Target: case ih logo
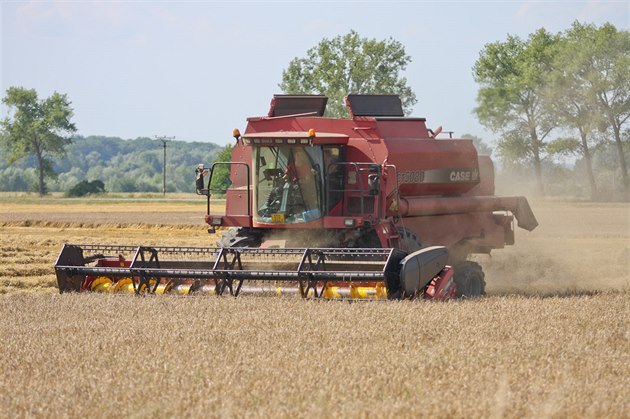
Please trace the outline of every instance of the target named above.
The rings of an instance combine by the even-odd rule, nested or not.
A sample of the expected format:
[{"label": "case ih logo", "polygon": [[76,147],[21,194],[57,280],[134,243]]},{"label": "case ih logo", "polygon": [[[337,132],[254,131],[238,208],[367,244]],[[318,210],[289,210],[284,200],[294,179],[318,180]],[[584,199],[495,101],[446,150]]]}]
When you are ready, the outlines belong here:
[{"label": "case ih logo", "polygon": [[449,180],[452,182],[475,182],[479,180],[479,174],[478,170],[465,170],[461,171],[455,170],[450,172]]},{"label": "case ih logo", "polygon": [[398,184],[436,183],[450,183],[479,182],[479,172],[477,168],[467,169],[458,168],[456,169],[436,169],[424,171],[406,171],[398,174]]}]

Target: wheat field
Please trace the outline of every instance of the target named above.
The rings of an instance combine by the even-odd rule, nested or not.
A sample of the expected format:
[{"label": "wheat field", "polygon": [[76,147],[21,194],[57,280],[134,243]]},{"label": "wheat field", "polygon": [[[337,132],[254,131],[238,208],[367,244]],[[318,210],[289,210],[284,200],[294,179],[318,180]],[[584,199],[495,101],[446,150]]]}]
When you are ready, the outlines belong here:
[{"label": "wheat field", "polygon": [[518,231],[515,246],[476,258],[486,270],[488,297],[443,303],[318,301],[284,298],[232,298],[85,294],[60,296],[56,291],[53,265],[62,243],[212,245],[215,238],[203,228],[204,204],[188,200],[115,202],[0,197],[0,388],[0,417],[244,417],[630,417],[630,212],[627,204],[537,202],[532,205],[541,225],[532,233]]}]

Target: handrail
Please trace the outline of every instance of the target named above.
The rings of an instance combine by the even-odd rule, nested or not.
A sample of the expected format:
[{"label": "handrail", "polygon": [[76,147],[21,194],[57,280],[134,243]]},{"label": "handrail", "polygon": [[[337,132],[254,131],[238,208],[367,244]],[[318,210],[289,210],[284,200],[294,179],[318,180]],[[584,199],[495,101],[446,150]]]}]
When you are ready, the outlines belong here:
[{"label": "handrail", "polygon": [[231,165],[242,165],[246,167],[247,175],[247,215],[251,217],[251,170],[249,164],[242,162],[214,162],[211,167],[208,182],[207,210],[207,214],[210,215],[211,184],[212,178],[214,172],[215,166],[222,165],[227,165],[230,170],[230,178],[231,176]]}]

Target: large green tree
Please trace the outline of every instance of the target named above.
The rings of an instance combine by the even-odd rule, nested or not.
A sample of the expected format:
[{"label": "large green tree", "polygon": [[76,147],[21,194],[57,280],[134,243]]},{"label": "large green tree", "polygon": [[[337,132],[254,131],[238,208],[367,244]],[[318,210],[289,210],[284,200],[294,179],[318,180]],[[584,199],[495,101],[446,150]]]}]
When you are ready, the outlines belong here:
[{"label": "large green tree", "polygon": [[498,143],[498,150],[501,155],[514,161],[527,162],[533,164],[538,192],[543,196],[544,192],[542,176],[542,160],[544,156],[545,139],[557,124],[544,109],[544,91],[548,82],[547,76],[551,70],[553,58],[553,47],[558,38],[541,28],[525,40],[509,35],[506,41],[486,44],[473,68],[474,79],[480,86],[477,99],[478,105],[475,112],[481,123],[494,132],[500,133],[504,136]]},{"label": "large green tree", "polygon": [[578,134],[579,138],[558,138],[550,142],[546,150],[552,154],[571,154],[581,157],[584,161],[592,200],[597,197],[598,191],[593,168],[593,151],[602,136],[597,136],[596,128],[601,125],[604,120],[598,109],[596,97],[584,76],[590,70],[585,67],[585,39],[581,36],[569,33],[568,36],[564,36],[556,43],[554,57],[553,66],[545,94],[545,101],[546,109],[562,128]]},{"label": "large green tree", "polygon": [[630,184],[624,150],[624,142],[622,138],[623,127],[628,121],[630,117],[630,32],[617,30],[614,26],[608,23],[598,28],[594,25],[575,22],[569,30],[564,35],[570,45],[568,53],[572,59],[572,64],[569,60],[571,78],[575,80],[581,91],[587,91],[591,100],[585,103],[597,114],[602,116],[603,122],[600,127],[610,132],[615,142],[624,186],[626,193],[630,193]]},{"label": "large green tree", "polygon": [[352,30],[348,34],[330,39],[325,38],[316,46],[309,49],[305,58],[294,58],[282,74],[282,82],[278,85],[286,94],[322,94],[328,97],[327,115],[340,117],[348,114],[343,98],[348,94],[396,94],[400,96],[405,111],[409,113],[417,100],[415,94],[407,84],[406,78],[400,75],[411,61],[411,57],[406,55],[403,45],[392,38],[382,41],[360,37],[358,33]]},{"label": "large green tree", "polygon": [[30,155],[34,155],[37,161],[38,179],[38,191],[40,196],[46,194],[45,177],[55,177],[51,158],[55,156],[61,157],[65,154],[66,146],[71,143],[72,134],[76,131],[76,127],[70,120],[74,114],[66,95],[55,92],[50,97],[39,101],[37,93],[34,89],[27,89],[20,87],[10,87],[2,101],[9,108],[9,115],[1,121],[2,133],[1,140],[3,145],[8,151],[8,159],[11,163]]}]

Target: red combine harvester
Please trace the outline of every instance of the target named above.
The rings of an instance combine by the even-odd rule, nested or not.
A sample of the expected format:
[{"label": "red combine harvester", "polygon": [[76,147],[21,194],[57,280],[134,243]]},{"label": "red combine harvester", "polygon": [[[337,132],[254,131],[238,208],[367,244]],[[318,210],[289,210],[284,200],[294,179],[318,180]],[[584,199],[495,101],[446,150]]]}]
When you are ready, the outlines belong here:
[{"label": "red combine harvester", "polygon": [[469,256],[514,244],[514,217],[521,228],[531,231],[538,225],[525,197],[495,197],[493,164],[488,156],[479,156],[470,139],[437,138],[441,129],[429,130],[423,118],[405,118],[398,95],[348,95],[347,100],[350,119],[325,118],[326,96],[275,95],[267,116],[250,118],[243,136],[235,129],[232,161],[197,167],[197,193],[207,197],[206,221],[212,228],[226,228],[216,248],[79,245],[65,245],[55,266],[61,292],[82,290],[175,293],[204,292],[214,294],[252,292],[268,292],[330,298],[415,298],[444,299],[456,296],[477,296],[485,294],[484,274],[478,264],[467,260]]}]

